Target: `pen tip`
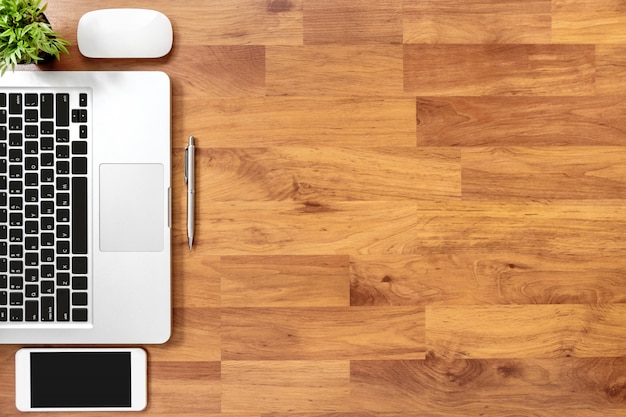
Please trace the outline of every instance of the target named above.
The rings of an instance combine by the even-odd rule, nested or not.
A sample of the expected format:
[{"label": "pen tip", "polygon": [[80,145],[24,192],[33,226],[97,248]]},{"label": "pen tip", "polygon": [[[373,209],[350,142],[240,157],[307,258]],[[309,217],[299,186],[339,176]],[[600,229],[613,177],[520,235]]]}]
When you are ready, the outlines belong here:
[{"label": "pen tip", "polygon": [[191,251],[192,249],[193,239],[191,238],[190,237],[188,241],[189,245],[189,250]]}]

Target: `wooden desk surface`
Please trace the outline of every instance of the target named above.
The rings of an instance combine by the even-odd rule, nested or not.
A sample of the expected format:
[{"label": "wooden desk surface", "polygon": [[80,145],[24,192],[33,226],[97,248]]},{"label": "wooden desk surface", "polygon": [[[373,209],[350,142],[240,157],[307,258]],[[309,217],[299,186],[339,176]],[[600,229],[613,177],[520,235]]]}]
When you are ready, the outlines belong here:
[{"label": "wooden desk surface", "polygon": [[[152,61],[84,59],[73,45],[71,55],[45,69],[147,69],[167,71],[173,84],[173,266],[174,332],[168,344],[149,347],[149,414],[164,416],[320,417],[325,416],[626,416],[626,33],[626,5],[614,0],[404,0],[239,0],[139,1],[51,0],[47,14],[56,29],[74,43],[78,18],[91,9],[131,5],[161,10],[173,20],[176,46],[168,57]],[[183,149],[190,133],[197,137],[197,224],[194,250],[188,251],[185,230],[186,201],[183,180]],[[0,351],[0,416],[18,416],[13,405],[13,355],[19,346],[1,346]]]}]

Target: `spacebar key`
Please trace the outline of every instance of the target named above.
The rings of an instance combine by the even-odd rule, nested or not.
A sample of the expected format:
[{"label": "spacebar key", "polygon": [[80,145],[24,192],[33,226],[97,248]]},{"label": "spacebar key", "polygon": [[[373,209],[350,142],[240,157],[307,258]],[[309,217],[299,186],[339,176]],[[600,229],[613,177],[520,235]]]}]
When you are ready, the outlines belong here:
[{"label": "spacebar key", "polygon": [[88,208],[87,177],[73,177],[71,187],[71,245],[73,254],[87,254],[88,238],[88,223],[87,214]]}]

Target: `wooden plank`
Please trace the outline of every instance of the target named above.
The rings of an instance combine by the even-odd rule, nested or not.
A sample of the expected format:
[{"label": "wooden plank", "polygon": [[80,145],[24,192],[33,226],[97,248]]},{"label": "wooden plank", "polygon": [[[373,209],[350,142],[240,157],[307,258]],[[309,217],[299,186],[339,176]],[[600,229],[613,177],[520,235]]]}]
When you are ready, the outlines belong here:
[{"label": "wooden plank", "polygon": [[515,252],[542,256],[559,255],[592,256],[601,253],[612,256],[623,255],[626,245],[622,238],[626,231],[626,218],[621,201],[613,201],[509,202],[462,202],[418,203],[418,225],[413,236],[416,252],[435,249],[439,252],[452,251],[473,251],[478,250],[499,251],[505,248],[514,248]]},{"label": "wooden plank", "polygon": [[460,150],[441,148],[429,148],[425,149],[396,147],[376,148],[346,148],[328,147],[318,148],[281,146],[270,148],[221,148],[199,149],[196,156],[201,168],[197,171],[198,183],[204,185],[197,188],[197,196],[202,195],[208,201],[257,201],[284,200],[325,202],[336,201],[375,201],[460,199],[461,192]]},{"label": "wooden plank", "polygon": [[510,358],[617,357],[626,355],[626,326],[623,321],[623,317],[626,312],[626,304],[590,305],[566,305],[469,306],[435,306],[426,308],[426,342],[429,352],[445,358]]},{"label": "wooden plank", "polygon": [[551,0],[536,0],[521,2],[510,0],[471,0],[463,2],[462,8],[456,0],[427,0],[415,2],[405,2],[403,11],[404,21],[404,43],[493,44],[543,44],[551,42]]},{"label": "wooden plank", "polygon": [[317,96],[321,95],[332,96],[403,96],[403,66],[402,45],[325,45],[323,46],[270,46],[266,47],[266,76],[267,96]]},{"label": "wooden plank", "polygon": [[626,91],[626,45],[598,45],[596,48],[596,62],[597,70],[596,81],[598,94],[617,95],[623,95]]},{"label": "wooden plank", "polygon": [[199,266],[193,266],[189,259],[195,259],[196,253],[192,251],[190,252],[188,246],[185,246],[186,232],[186,224],[185,227],[184,236],[180,234],[175,234],[175,240],[176,244],[173,248],[172,265],[172,276],[184,276],[185,280],[172,280],[173,305],[175,308],[182,307],[190,307],[215,308],[220,306],[220,257],[216,256],[206,255],[198,256],[203,259],[197,261]]},{"label": "wooden plank", "polygon": [[496,148],[479,148],[464,149],[462,155],[463,198],[467,200],[474,199],[485,200],[568,199],[580,200],[593,199],[622,199],[626,193],[626,152],[623,147],[548,147],[538,148],[518,147]]},{"label": "wooden plank", "polygon": [[299,360],[374,359],[418,359],[424,357],[423,309],[414,307],[392,307],[384,308],[352,307],[329,307],[323,308],[223,308],[221,317],[222,360]]},{"label": "wooden plank", "polygon": [[149,412],[158,414],[169,413],[180,415],[217,413],[221,412],[221,382],[220,373],[221,367],[220,362],[149,362],[149,369],[150,380],[149,389]]},{"label": "wooden plank", "polygon": [[228,414],[279,412],[328,412],[340,410],[348,410],[350,369],[348,361],[222,361],[222,385],[223,393],[221,403],[222,412]]},{"label": "wooden plank", "polygon": [[626,369],[624,358],[589,359],[565,358],[547,360],[535,359],[446,360],[430,354],[425,361],[353,361],[351,368],[351,401],[353,410],[363,413],[399,413],[390,415],[426,416],[433,417],[474,415],[500,417],[514,415],[553,417],[567,414],[586,417],[615,416],[623,415],[624,402],[622,377]]},{"label": "wooden plank", "polygon": [[349,256],[246,256],[222,257],[221,302],[223,307],[329,307],[348,306],[350,297]]},{"label": "wooden plank", "polygon": [[626,6],[623,2],[612,0],[600,0],[590,3],[583,0],[553,0],[552,21],[552,43],[601,44],[611,43],[618,44],[626,42],[626,34],[623,29],[626,22]]},{"label": "wooden plank", "polygon": [[595,51],[593,46],[584,45],[404,45],[404,91],[422,95],[458,95],[477,96],[481,95],[530,96],[582,96],[594,94]]},{"label": "wooden plank", "polygon": [[305,1],[303,11],[304,43],[308,45],[333,43],[340,44],[369,44],[373,43],[392,44],[402,44],[402,0],[385,0],[374,2],[367,0],[318,0],[316,1]]},{"label": "wooden plank", "polygon": [[175,137],[184,138],[191,133],[197,135],[201,144],[207,147],[266,147],[287,145],[292,146],[347,146],[372,147],[391,146],[406,147],[415,145],[415,98],[333,97],[264,97],[240,97],[235,101],[231,98],[186,97],[175,102],[174,109],[185,115],[175,122]]},{"label": "wooden plank", "polygon": [[220,327],[220,311],[216,308],[175,308],[173,312],[172,335],[166,344],[150,346],[150,361],[166,361],[174,357],[180,362],[209,361],[217,361],[221,360]]},{"label": "wooden plank", "polygon": [[351,256],[351,289],[350,298],[352,306],[440,306],[514,304],[587,304],[626,303],[626,285],[621,277],[626,266],[626,259],[621,255],[607,256],[600,253],[587,255],[565,256],[524,255],[511,245],[508,250],[490,251],[457,251],[441,253],[434,250],[417,255],[383,255]]},{"label": "wooden plank", "polygon": [[[254,201],[250,202],[216,202],[201,207],[197,212],[198,253],[217,255],[247,255],[251,254],[280,255],[296,254],[301,255],[372,253],[403,253],[414,250],[415,202],[319,202],[315,201],[293,202]],[[184,223],[176,228],[179,241],[185,241]]]},{"label": "wooden plank", "polygon": [[[176,51],[175,58],[186,62],[184,67],[165,68],[172,80],[173,96],[192,97],[228,97],[251,96],[263,94],[265,90],[265,51],[263,46],[219,46],[195,46],[186,48],[182,51]],[[196,68],[195,75],[191,77],[185,75],[190,68]]]},{"label": "wooden plank", "polygon": [[623,116],[626,111],[626,101],[623,96],[569,97],[417,97],[417,146],[589,146],[594,145],[623,146],[626,129],[626,121]]}]

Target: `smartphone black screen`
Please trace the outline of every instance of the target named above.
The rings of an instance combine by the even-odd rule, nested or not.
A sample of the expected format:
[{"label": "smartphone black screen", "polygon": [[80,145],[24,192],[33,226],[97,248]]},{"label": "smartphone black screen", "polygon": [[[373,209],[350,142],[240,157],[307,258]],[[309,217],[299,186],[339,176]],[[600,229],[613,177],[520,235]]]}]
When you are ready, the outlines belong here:
[{"label": "smartphone black screen", "polygon": [[57,352],[51,353],[31,352],[30,356],[31,378],[31,408],[79,408],[83,407],[88,408],[97,407],[110,408],[131,406],[131,352]]}]

